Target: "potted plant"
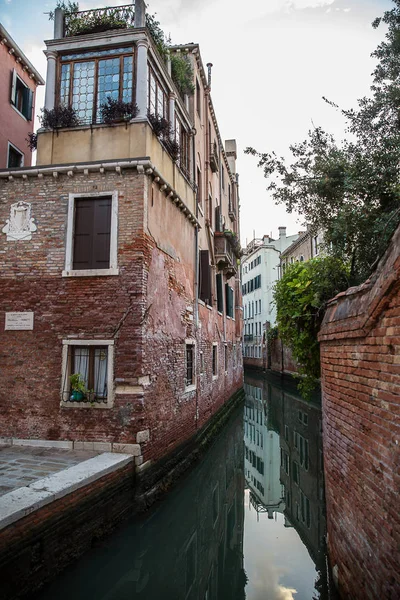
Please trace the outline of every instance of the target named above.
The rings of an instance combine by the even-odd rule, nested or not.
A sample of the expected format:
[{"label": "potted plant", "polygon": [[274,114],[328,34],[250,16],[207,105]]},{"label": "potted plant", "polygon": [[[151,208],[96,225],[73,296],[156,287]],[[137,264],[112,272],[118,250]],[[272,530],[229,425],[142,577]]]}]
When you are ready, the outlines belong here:
[{"label": "potted plant", "polygon": [[116,122],[126,121],[131,119],[135,117],[138,113],[138,109],[137,105],[130,102],[125,102],[118,99],[114,99],[108,95],[106,103],[103,104],[100,109],[102,122],[109,124]]},{"label": "potted plant", "polygon": [[48,129],[75,127],[79,125],[79,120],[75,110],[71,107],[60,105],[52,109],[47,109],[45,108],[41,109],[42,114],[39,119],[43,128]]},{"label": "potted plant", "polygon": [[148,119],[156,136],[158,137],[162,136],[166,139],[169,139],[171,132],[171,127],[167,119],[159,116],[152,113],[148,113]]},{"label": "potted plant", "polygon": [[85,381],[80,373],[75,373],[70,375],[69,379],[72,393],[69,401],[81,401],[85,399],[87,391]]}]

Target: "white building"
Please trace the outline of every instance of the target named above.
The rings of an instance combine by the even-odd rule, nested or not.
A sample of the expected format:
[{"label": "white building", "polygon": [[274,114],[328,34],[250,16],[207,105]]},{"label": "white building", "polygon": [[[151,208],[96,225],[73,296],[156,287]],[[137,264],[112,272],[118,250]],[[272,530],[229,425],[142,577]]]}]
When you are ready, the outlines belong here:
[{"label": "white building", "polygon": [[276,322],[276,308],[273,302],[273,286],[279,278],[280,260],[280,254],[297,239],[299,235],[286,236],[286,227],[279,227],[279,240],[274,240],[267,235],[260,239],[255,239],[247,245],[241,262],[242,272],[242,289],[244,325],[243,331],[244,337],[244,357],[251,360],[244,363],[262,366],[262,345],[266,322],[273,326]]}]

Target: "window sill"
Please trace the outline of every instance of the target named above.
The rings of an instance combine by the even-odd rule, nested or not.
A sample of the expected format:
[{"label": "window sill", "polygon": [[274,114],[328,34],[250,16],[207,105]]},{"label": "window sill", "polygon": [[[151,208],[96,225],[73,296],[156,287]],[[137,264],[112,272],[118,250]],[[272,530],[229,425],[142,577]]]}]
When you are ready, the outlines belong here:
[{"label": "window sill", "polygon": [[194,391],[196,391],[196,384],[192,384],[194,385],[187,386],[185,387],[184,394],[188,394]]},{"label": "window sill", "polygon": [[62,270],[62,277],[86,277],[97,276],[95,277],[102,276],[115,276],[119,275],[119,268],[111,268],[107,269],[101,269],[79,270]]},{"label": "window sill", "polygon": [[112,404],[108,402],[95,402],[91,403],[89,402],[61,401],[60,408],[75,408],[98,409],[112,409]]},{"label": "window sill", "polygon": [[15,105],[11,103],[11,107],[27,122],[28,122],[28,119],[17,109]]}]

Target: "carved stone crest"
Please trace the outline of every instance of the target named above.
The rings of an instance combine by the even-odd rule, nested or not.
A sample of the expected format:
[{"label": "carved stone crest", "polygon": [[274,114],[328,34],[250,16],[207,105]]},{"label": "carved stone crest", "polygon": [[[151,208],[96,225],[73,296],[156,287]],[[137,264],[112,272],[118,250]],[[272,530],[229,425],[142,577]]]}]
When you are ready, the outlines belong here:
[{"label": "carved stone crest", "polygon": [[28,241],[32,239],[32,232],[36,232],[37,228],[31,215],[31,203],[20,201],[11,205],[10,218],[6,220],[6,225],[1,231],[7,235],[7,241],[17,241],[19,240]]}]

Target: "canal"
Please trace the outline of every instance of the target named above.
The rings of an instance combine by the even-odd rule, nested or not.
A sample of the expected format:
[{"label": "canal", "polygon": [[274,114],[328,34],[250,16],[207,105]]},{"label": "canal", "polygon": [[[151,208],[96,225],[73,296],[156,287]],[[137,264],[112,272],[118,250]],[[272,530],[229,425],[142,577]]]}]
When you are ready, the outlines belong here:
[{"label": "canal", "polygon": [[159,600],[324,600],[332,597],[328,594],[324,548],[325,522],[324,490],[322,470],[322,437],[320,405],[317,398],[308,403],[302,400],[291,382],[281,383],[281,379],[247,373],[245,380],[246,401],[244,407],[236,412],[203,459],[191,472],[162,502],[146,513],[129,521],[35,596],[36,600],[88,600]]}]

